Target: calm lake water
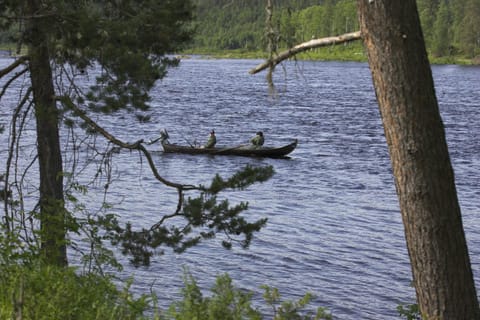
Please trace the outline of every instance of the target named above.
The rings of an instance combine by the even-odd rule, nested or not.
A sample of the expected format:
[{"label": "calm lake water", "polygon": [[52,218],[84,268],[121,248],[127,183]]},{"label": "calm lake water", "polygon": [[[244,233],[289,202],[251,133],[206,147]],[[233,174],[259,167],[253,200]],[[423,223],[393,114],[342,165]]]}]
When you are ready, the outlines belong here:
[{"label": "calm lake water", "polygon": [[[316,295],[312,305],[328,307],[336,319],[398,319],[396,305],[414,302],[410,267],[387,149],[369,70],[366,63],[312,62],[288,63],[285,72],[279,67],[275,75],[278,93],[273,99],[269,94],[264,74],[252,76],[247,72],[261,61],[255,60],[208,60],[192,58],[184,60],[154,89],[150,123],[136,125],[131,115],[98,118],[102,125],[126,141],[158,137],[160,129],[168,129],[171,142],[206,141],[210,129],[216,129],[218,145],[233,145],[245,143],[260,129],[265,133],[267,145],[283,145],[296,138],[300,143],[289,159],[263,159],[162,154],[158,145],[148,146],[153,150],[156,163],[162,175],[177,182],[192,184],[207,184],[216,172],[227,177],[246,165],[272,165],[277,173],[269,182],[252,186],[245,191],[228,193],[231,202],[248,201],[251,207],[245,214],[249,219],[268,218],[268,224],[254,239],[248,251],[235,246],[230,252],[220,247],[221,238],[206,242],[179,256],[166,249],[164,256],[156,256],[149,268],[135,268],[127,265],[121,277],[135,276],[134,291],[143,292],[154,290],[165,306],[179,296],[184,265],[188,267],[206,293],[218,274],[229,273],[237,287],[253,291],[256,305],[261,306],[261,285],[266,284],[278,288],[284,299],[297,299],[308,291]],[[433,70],[438,98],[446,130],[476,283],[480,288],[480,188],[478,182],[480,174],[480,67],[434,66]],[[125,221],[134,221],[136,225],[146,227],[156,222],[160,216],[174,211],[176,195],[152,179],[146,163],[140,161],[138,155],[123,152],[115,156],[114,179],[108,200],[118,203],[113,210]],[[0,111],[4,124],[7,111],[2,100]],[[0,139],[5,145],[6,133]],[[78,257],[72,252],[72,261]]]}]

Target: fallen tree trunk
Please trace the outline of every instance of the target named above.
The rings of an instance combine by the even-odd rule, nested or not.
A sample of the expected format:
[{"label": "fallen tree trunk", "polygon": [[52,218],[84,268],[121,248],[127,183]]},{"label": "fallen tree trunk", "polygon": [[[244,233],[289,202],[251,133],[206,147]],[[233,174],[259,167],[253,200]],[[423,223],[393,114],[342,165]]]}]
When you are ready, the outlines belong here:
[{"label": "fallen tree trunk", "polygon": [[277,65],[281,62],[299,53],[312,49],[325,46],[349,42],[361,39],[360,30],[355,32],[349,33],[338,36],[333,37],[329,37],[318,39],[314,39],[307,42],[302,43],[282,52],[277,56],[271,60],[267,60],[253,69],[248,72],[251,74],[255,74],[268,68],[273,67]]}]

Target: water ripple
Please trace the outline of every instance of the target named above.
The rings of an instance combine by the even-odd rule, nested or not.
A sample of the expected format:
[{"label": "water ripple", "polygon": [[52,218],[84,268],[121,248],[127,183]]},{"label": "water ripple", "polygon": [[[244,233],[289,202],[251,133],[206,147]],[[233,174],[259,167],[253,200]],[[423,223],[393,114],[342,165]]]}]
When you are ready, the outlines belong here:
[{"label": "water ripple", "polygon": [[[159,170],[164,177],[181,183],[208,184],[216,172],[226,177],[245,165],[273,165],[277,174],[268,182],[253,186],[240,193],[227,193],[231,202],[248,201],[251,209],[245,214],[248,219],[268,218],[268,225],[256,236],[247,251],[234,247],[230,252],[221,248],[221,236],[179,255],[167,251],[165,255],[155,257],[152,267],[135,269],[127,267],[121,275],[126,278],[133,274],[136,278],[135,287],[141,293],[154,289],[164,306],[179,297],[182,268],[187,265],[205,291],[213,285],[216,275],[228,272],[238,287],[254,291],[255,304],[261,305],[261,283],[277,287],[286,299],[296,299],[307,291],[316,294],[314,305],[328,307],[338,319],[397,319],[396,308],[399,303],[413,303],[414,293],[404,235],[385,139],[368,67],[365,63],[305,62],[287,65],[287,78],[277,73],[275,79],[279,92],[276,98],[270,97],[263,76],[251,76],[246,72],[260,61],[244,60],[209,60],[187,59],[159,84],[154,93],[151,123],[132,125],[132,115],[101,117],[100,122],[119,137],[128,140],[158,137],[160,129],[168,129],[173,142],[202,141],[207,139],[209,129],[216,129],[219,145],[245,144],[257,130],[265,131],[267,145],[280,145],[297,138],[300,144],[289,160],[259,159],[228,157],[200,157],[162,153],[159,146],[150,146]],[[451,66],[435,66],[433,70],[439,102],[456,177],[459,199],[462,209],[475,279],[480,284],[480,218],[480,190],[477,180],[480,174],[479,135],[480,69]],[[146,165],[127,152],[116,155],[116,178],[110,189],[109,200],[115,203],[114,210],[126,221],[135,221],[136,226],[148,226],[157,221],[161,215],[175,211],[175,193],[158,184],[151,176]],[[2,118],[6,117],[5,108],[0,108]]]}]

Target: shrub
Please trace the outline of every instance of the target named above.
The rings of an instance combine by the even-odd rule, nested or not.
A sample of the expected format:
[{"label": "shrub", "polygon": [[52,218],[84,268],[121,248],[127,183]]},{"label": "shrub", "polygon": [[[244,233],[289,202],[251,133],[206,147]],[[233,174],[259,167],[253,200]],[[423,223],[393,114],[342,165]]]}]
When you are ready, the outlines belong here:
[{"label": "shrub", "polygon": [[[163,320],[216,320],[220,319],[225,320],[260,320],[264,318],[258,310],[253,308],[251,303],[252,293],[243,291],[233,286],[231,278],[226,274],[217,277],[215,286],[211,289],[212,297],[203,297],[201,291],[192,275],[186,271],[184,277],[183,300],[177,302],[171,305],[167,313],[160,318]],[[278,290],[267,286],[263,286],[264,292],[264,298],[267,304],[273,309],[273,320],[316,320],[323,319],[327,320],[332,319],[331,315],[323,308],[318,308],[315,315],[305,310],[305,307],[310,303],[313,296],[309,292],[298,301],[281,301]]]},{"label": "shrub", "polygon": [[65,320],[116,319],[114,320],[147,319],[143,315],[149,306],[150,298],[145,295],[135,299],[130,292],[128,284],[122,291],[117,289],[111,278],[94,274],[78,275],[73,268],[63,268],[40,266],[34,267],[16,266],[0,266],[0,319],[4,319],[43,320],[60,319]]}]

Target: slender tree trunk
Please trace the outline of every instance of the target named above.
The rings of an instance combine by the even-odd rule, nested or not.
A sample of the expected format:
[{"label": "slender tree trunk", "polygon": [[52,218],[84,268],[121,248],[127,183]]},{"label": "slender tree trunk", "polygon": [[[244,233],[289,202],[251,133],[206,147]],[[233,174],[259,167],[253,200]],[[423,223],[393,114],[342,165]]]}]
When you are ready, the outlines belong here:
[{"label": "slender tree trunk", "polygon": [[276,39],[275,30],[273,24],[273,4],[272,0],[267,0],[266,7],[265,6],[266,14],[266,22],[265,20],[266,28],[267,50],[269,57],[268,62],[268,66],[269,70],[268,70],[266,79],[269,85],[269,89],[272,94],[274,92],[273,75],[274,68],[275,66],[272,61],[275,54],[277,50],[277,46],[278,44]]},{"label": "slender tree trunk", "polygon": [[428,319],[480,319],[480,312],[462,222],[456,191],[453,172],[449,157],[444,130],[434,90],[434,85],[421,29],[415,0],[388,1],[384,0],[357,0],[361,32],[367,52],[390,154],[400,206],[418,301],[422,315]]},{"label": "slender tree trunk", "polygon": [[63,266],[67,265],[65,233],[65,214],[63,188],[63,173],[58,124],[59,118],[58,111],[54,98],[54,88],[46,32],[48,24],[45,18],[34,18],[40,3],[35,0],[29,2],[30,19],[27,26],[29,33],[28,44],[29,68],[32,85],[35,110],[37,133],[37,145],[40,179],[40,196],[41,250],[46,263],[53,265]]}]

